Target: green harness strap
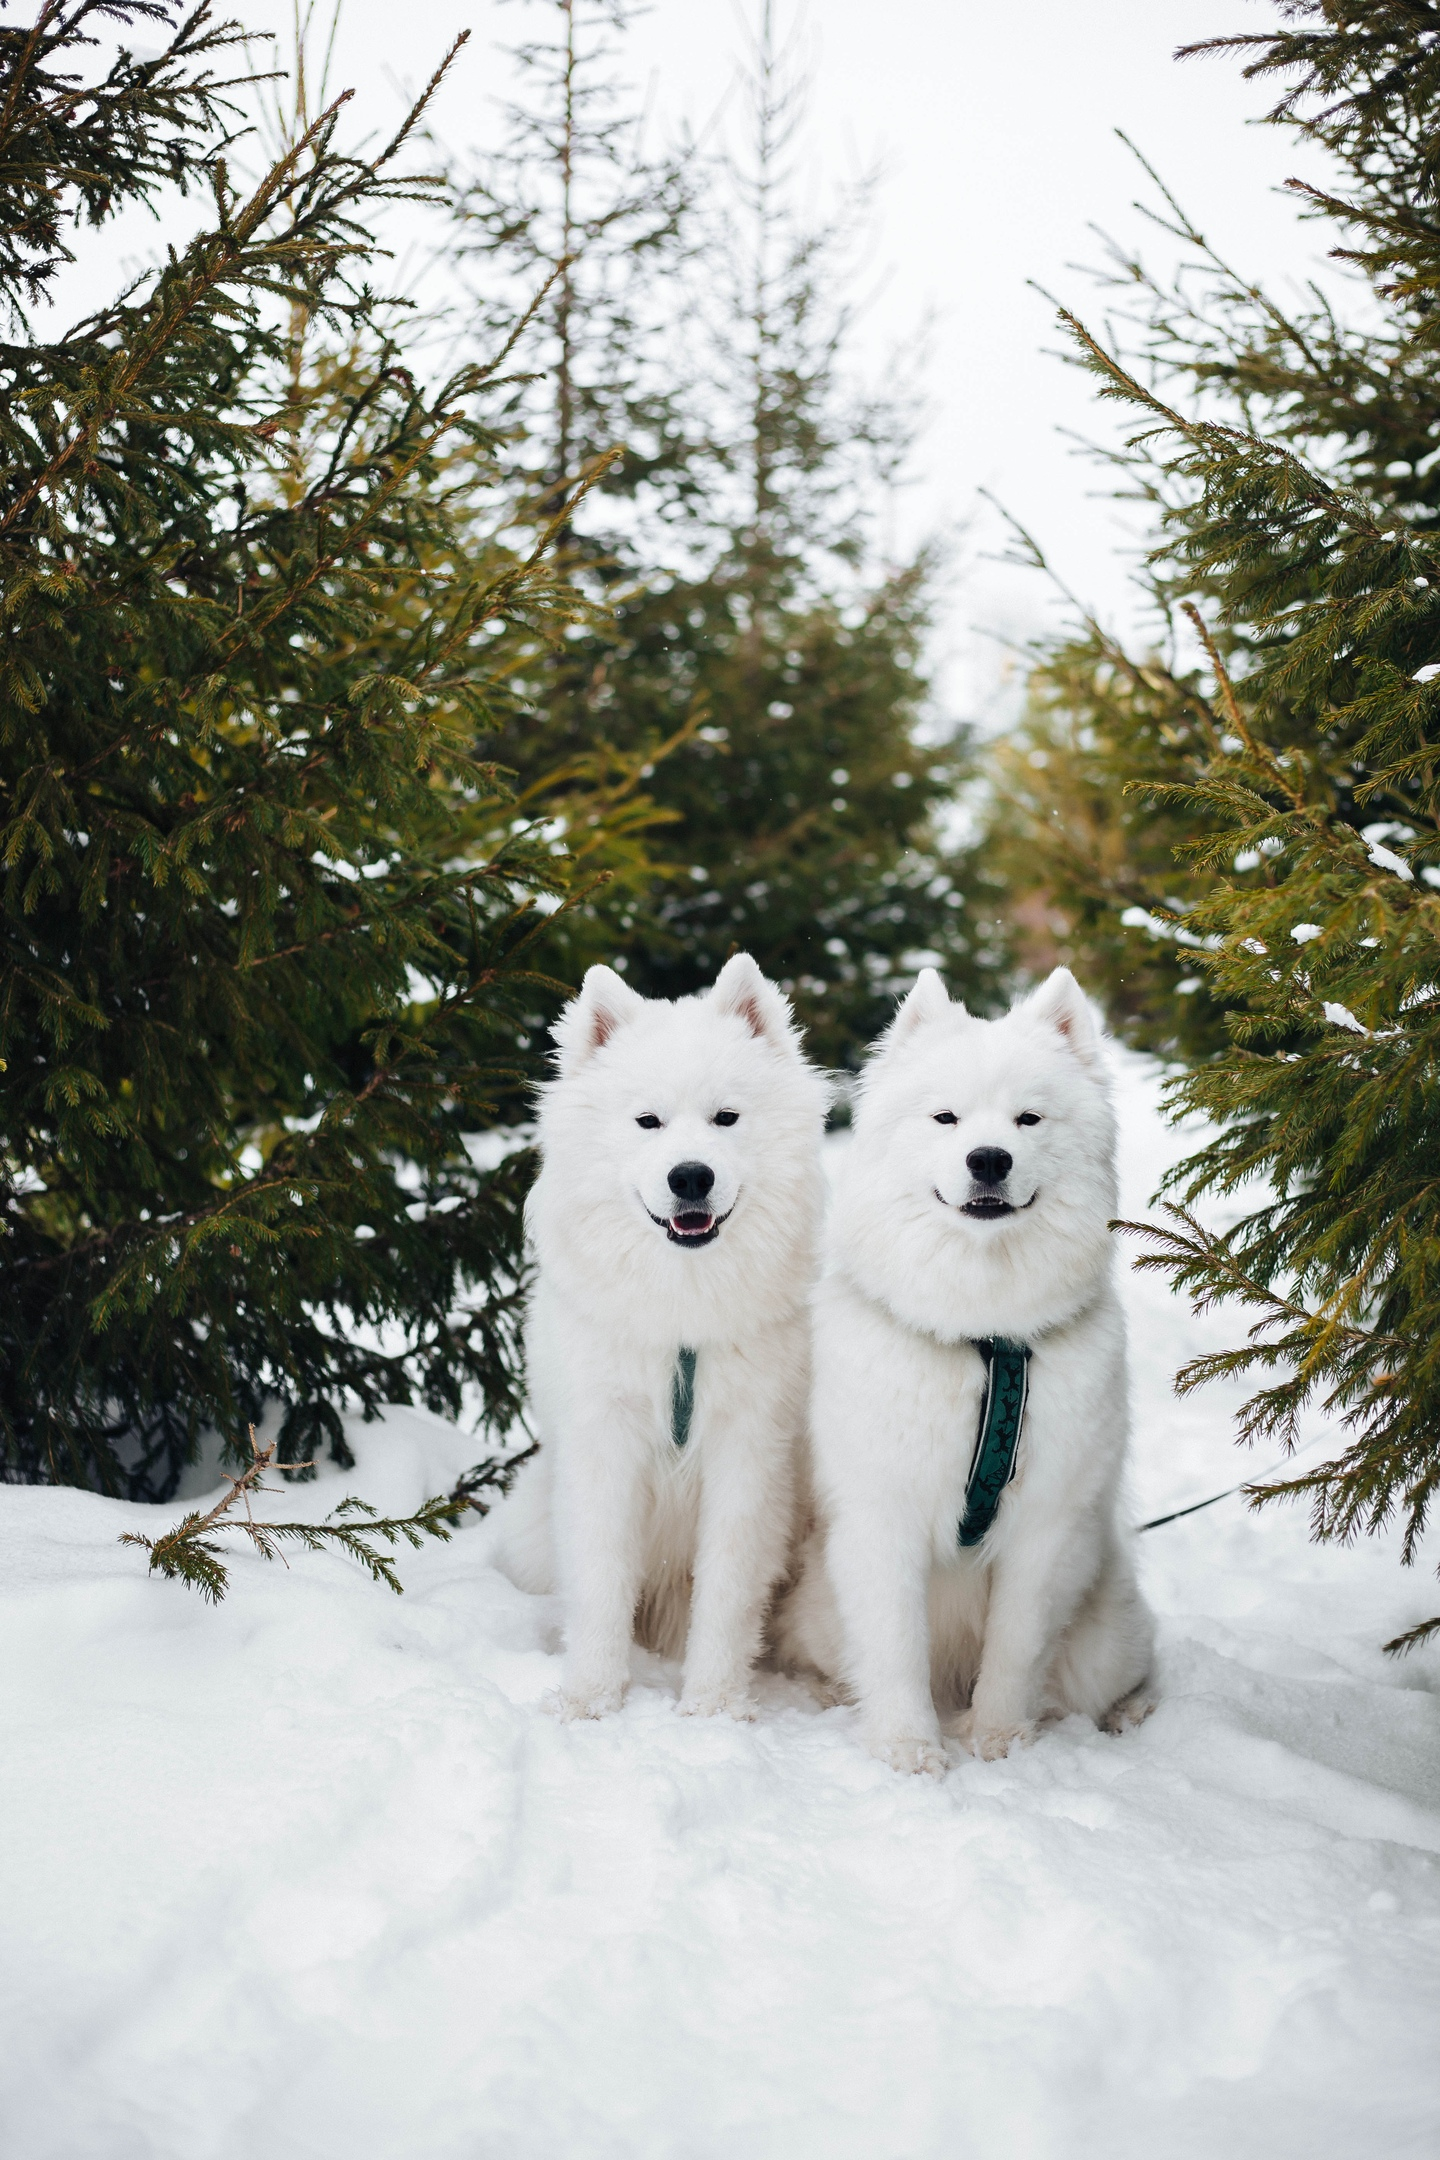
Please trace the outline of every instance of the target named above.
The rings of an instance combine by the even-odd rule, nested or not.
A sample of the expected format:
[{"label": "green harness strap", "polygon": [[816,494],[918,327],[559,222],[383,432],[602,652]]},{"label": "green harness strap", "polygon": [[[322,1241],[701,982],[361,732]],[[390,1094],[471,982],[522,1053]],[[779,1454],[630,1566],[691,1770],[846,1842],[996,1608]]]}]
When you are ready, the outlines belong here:
[{"label": "green harness strap", "polygon": [[[967,1481],[964,1511],[958,1529],[958,1543],[967,1549],[980,1543],[992,1525],[1005,1488],[1013,1476],[1027,1392],[1029,1346],[998,1337],[980,1340],[976,1345],[987,1365],[987,1383],[976,1445]],[[677,1451],[686,1447],[693,1422],[697,1352],[683,1346],[678,1350],[671,1383],[671,1438]]]},{"label": "green harness strap", "polygon": [[975,1345],[987,1365],[987,1382],[975,1449],[967,1481],[964,1510],[958,1528],[958,1544],[965,1549],[980,1544],[993,1523],[1003,1492],[1012,1478],[1025,1407],[1031,1349],[1025,1344],[998,1337],[978,1340]]},{"label": "green harness strap", "polygon": [[688,1441],[693,1416],[697,1354],[693,1348],[680,1347],[672,1375],[671,1398],[671,1438],[676,1449],[683,1449]]}]

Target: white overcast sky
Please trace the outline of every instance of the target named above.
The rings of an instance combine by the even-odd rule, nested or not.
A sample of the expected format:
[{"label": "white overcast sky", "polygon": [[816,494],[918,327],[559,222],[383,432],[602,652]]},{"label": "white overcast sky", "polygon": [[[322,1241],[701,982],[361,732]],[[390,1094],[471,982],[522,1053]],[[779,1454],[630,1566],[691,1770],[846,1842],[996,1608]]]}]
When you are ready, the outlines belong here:
[{"label": "white overcast sky", "polygon": [[[980,705],[995,668],[984,632],[1020,633],[1044,620],[1048,605],[1038,578],[982,559],[997,534],[977,508],[977,489],[991,489],[1036,533],[1065,579],[1109,621],[1131,619],[1119,514],[1099,493],[1101,478],[1067,443],[1062,431],[1105,432],[1086,381],[1052,356],[1058,341],[1039,284],[1094,317],[1101,305],[1081,267],[1098,260],[1097,225],[1162,263],[1172,251],[1133,206],[1144,180],[1114,131],[1122,128],[1143,149],[1208,236],[1242,269],[1286,294],[1322,263],[1322,230],[1302,223],[1280,183],[1314,157],[1286,131],[1250,124],[1267,102],[1229,56],[1175,63],[1177,44],[1274,21],[1268,0],[867,0],[811,0],[806,13],[812,78],[806,177],[819,210],[836,182],[878,162],[884,168],[871,273],[884,287],[864,330],[872,362],[932,316],[931,423],[903,510],[903,538],[968,526],[937,649],[951,701]],[[391,124],[402,87],[417,88],[459,28],[474,32],[437,109],[438,130],[455,148],[492,138],[509,71],[499,48],[540,25],[546,9],[515,0],[344,0],[335,77],[354,88],[357,132]],[[630,73],[653,113],[656,135],[709,121],[734,73],[747,18],[753,21],[760,0],[657,0],[632,34]],[[254,28],[288,28],[290,0],[241,0],[236,12]],[[795,21],[795,0],[776,0],[781,24]]]}]

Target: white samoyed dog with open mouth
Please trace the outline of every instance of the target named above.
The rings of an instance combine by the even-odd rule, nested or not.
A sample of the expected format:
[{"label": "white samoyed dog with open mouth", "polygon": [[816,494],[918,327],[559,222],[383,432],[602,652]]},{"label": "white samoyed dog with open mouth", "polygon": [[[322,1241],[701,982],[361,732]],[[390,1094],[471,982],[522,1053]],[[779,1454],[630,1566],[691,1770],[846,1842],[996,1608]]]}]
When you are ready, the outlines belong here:
[{"label": "white samoyed dog with open mouth", "polygon": [[937,973],[925,969],[866,1066],[832,1208],[824,1275],[816,1294],[811,1435],[818,1519],[777,1626],[782,1657],[836,1681],[857,1699],[868,1746],[897,1769],[943,1774],[942,1714],[977,1754],[993,1758],[1032,1736],[1039,1720],[1079,1711],[1115,1729],[1144,1715],[1153,1636],[1118,1513],[1128,1432],[1125,1334],[1107,1226],[1116,1209],[1115,1120],[1099,1042],[1081,988],[1063,967],[1001,1020],[987,1023],[950,1001]]},{"label": "white samoyed dog with open mouth", "polygon": [[538,1141],[543,1164],[527,1206],[527,1231],[538,1270],[526,1329],[530,1400],[543,1450],[504,1508],[499,1562],[523,1589],[561,1592],[567,1630],[563,1686],[552,1706],[567,1716],[596,1716],[619,1707],[627,1686],[632,1635],[666,1656],[684,1654],[683,1711],[749,1715],[751,1675],[768,1606],[793,1540],[797,1470],[809,1388],[809,1300],[824,1195],[820,1151],[829,1089],[804,1058],[785,997],[744,953],[727,962],[709,993],[672,1002],[642,998],[608,967],[594,966],[556,1026],[557,1076],[541,1090]]}]

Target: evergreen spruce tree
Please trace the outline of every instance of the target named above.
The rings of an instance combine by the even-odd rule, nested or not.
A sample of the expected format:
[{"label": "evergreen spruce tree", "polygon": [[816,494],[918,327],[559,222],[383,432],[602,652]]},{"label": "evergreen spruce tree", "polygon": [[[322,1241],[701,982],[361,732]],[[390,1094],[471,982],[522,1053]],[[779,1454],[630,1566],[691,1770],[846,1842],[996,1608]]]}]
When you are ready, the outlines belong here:
[{"label": "evergreen spruce tree", "polygon": [[688,858],[689,879],[669,882],[648,918],[635,918],[630,979],[672,995],[701,986],[737,946],[750,950],[791,992],[817,1055],[837,1064],[852,1059],[889,1019],[895,996],[923,957],[946,969],[957,992],[983,998],[995,963],[977,915],[975,866],[941,831],[968,763],[964,732],[953,726],[931,732],[925,652],[936,566],[928,552],[888,569],[875,564],[874,523],[913,446],[912,397],[866,394],[849,377],[854,318],[845,269],[867,215],[864,188],[825,224],[808,223],[794,210],[805,85],[780,43],[770,0],[761,9],[749,65],[750,148],[726,164],[703,258],[706,293],[690,316],[706,328],[711,417],[707,485],[691,498],[688,539],[705,568],[618,617],[615,638],[635,640],[628,678],[679,709],[686,698],[703,703],[706,724],[654,773],[653,796],[679,818],[670,845]]},{"label": "evergreen spruce tree", "polygon": [[[607,628],[653,577],[665,553],[666,517],[695,484],[695,446],[687,436],[695,401],[670,349],[671,285],[687,250],[695,168],[685,146],[657,151],[618,68],[634,0],[522,0],[532,33],[510,51],[517,79],[497,146],[450,160],[457,221],[448,257],[463,291],[461,344],[487,350],[530,310],[540,367],[512,381],[506,399],[505,481],[515,524],[547,528],[576,485],[585,488],[583,509],[571,502],[552,537],[556,562],[594,605],[587,629],[578,623],[526,673],[526,704],[491,745],[496,759],[522,765],[532,754],[536,722],[550,768],[546,789],[554,824],[590,875],[547,937],[547,957],[557,979],[574,984],[593,960],[619,960],[616,927],[648,904],[656,879],[669,874],[662,827],[674,822],[645,785],[657,763],[697,724],[698,713],[639,714],[609,681]],[[545,1049],[556,997],[531,1012],[534,1049]]]},{"label": "evergreen spruce tree", "polygon": [[[344,151],[338,102],[318,115],[250,188],[231,174],[237,28],[164,0],[50,0],[30,28],[0,28],[0,281],[11,337],[0,349],[0,815],[5,870],[0,1006],[0,1473],[163,1497],[207,1427],[237,1439],[271,1399],[284,1404],[280,1459],[343,1451],[340,1408],[418,1399],[452,1414],[474,1389],[499,1429],[514,1412],[522,1158],[477,1168],[473,1141],[513,1088],[534,985],[535,907],[562,901],[570,866],[544,821],[539,767],[528,763],[528,813],[483,753],[540,653],[585,607],[536,550],[519,556],[477,524],[477,471],[499,501],[503,418],[495,354],[427,387],[406,352],[403,317],[369,285],[387,204],[437,200],[438,184],[405,171],[418,110],[377,157]],[[71,222],[106,233],[125,209],[183,197],[204,206],[196,237],[65,332],[41,312],[68,259]],[[137,27],[166,41],[158,58],[98,46]]]},{"label": "evergreen spruce tree", "polygon": [[[1069,596],[1075,628],[1037,650],[1022,725],[993,754],[993,806],[984,838],[1030,964],[1075,963],[1098,988],[1119,1031],[1139,1047],[1190,1057],[1211,1053],[1227,1039],[1223,988],[1213,972],[1196,969],[1190,909],[1227,874],[1274,884],[1273,842],[1224,854],[1229,816],[1183,787],[1206,763],[1212,743],[1229,730],[1222,701],[1206,690],[1204,648],[1189,611],[1208,608],[1206,632],[1226,665],[1245,672],[1258,648],[1274,654],[1289,636],[1285,623],[1267,619],[1262,634],[1228,606],[1235,573],[1227,565],[1218,584],[1184,537],[1197,510],[1194,474],[1167,456],[1160,436],[1146,429],[1105,459],[1121,473],[1120,493],[1152,506],[1161,540],[1141,572],[1156,634],[1134,651],[1104,629]],[[1163,396],[1180,396],[1195,418],[1264,435],[1423,522],[1440,508],[1440,470],[1429,461],[1427,401],[1434,393],[1404,331],[1337,317],[1331,299],[1312,287],[1308,305],[1286,308],[1220,255],[1142,157],[1159,204],[1152,221],[1184,250],[1183,267],[1169,286],[1158,283],[1139,254],[1113,245],[1106,278],[1117,356],[1132,375]],[[1360,829],[1405,806],[1357,799],[1351,753],[1360,731],[1333,713],[1321,749],[1342,811]],[[1292,729],[1313,748],[1313,715],[1272,696],[1271,726],[1283,747]],[[1037,543],[1017,530],[1017,559],[1049,572]],[[1300,120],[1288,103],[1271,120]]]},{"label": "evergreen spruce tree", "polygon": [[[666,864],[607,891],[565,920],[577,957],[607,956],[647,995],[682,995],[707,985],[730,951],[743,946],[791,990],[819,1055],[842,1062],[887,1021],[895,992],[922,954],[947,967],[958,989],[979,996],[993,966],[971,861],[940,838],[968,753],[959,729],[930,741],[923,657],[935,567],[929,557],[877,570],[869,540],[874,511],[910,444],[904,401],[860,397],[845,382],[853,319],[841,283],[854,214],[812,230],[790,210],[800,100],[765,7],[752,64],[753,152],[745,164],[643,163],[623,100],[606,88],[607,48],[573,43],[578,11],[557,0],[554,44],[525,48],[538,103],[511,123],[516,143],[547,147],[556,171],[544,246],[511,187],[487,237],[514,235],[520,268],[558,259],[567,231],[591,232],[620,259],[565,316],[574,382],[600,377],[626,385],[623,404],[574,395],[568,411],[532,414],[541,474],[581,468],[624,429],[625,454],[587,505],[588,530],[572,537],[608,601],[607,617],[552,660],[543,699],[551,738],[575,756],[603,751],[645,760],[647,795],[672,822],[655,837]],[[600,365],[620,320],[629,362]]]},{"label": "evergreen spruce tree", "polygon": [[454,172],[460,225],[453,258],[468,287],[467,333],[489,350],[515,317],[541,296],[533,343],[536,373],[514,388],[513,409],[524,422],[511,472],[523,476],[532,503],[546,511],[582,475],[597,478],[583,533],[570,526],[564,543],[613,575],[604,515],[607,497],[633,500],[642,481],[685,466],[671,443],[684,419],[659,347],[664,322],[655,304],[655,282],[671,274],[682,252],[693,170],[684,146],[657,154],[647,141],[646,116],[630,99],[616,66],[637,0],[521,0],[533,18],[538,9],[538,32],[511,49],[518,87],[503,116],[503,140]]},{"label": "evergreen spruce tree", "polygon": [[[983,823],[985,860],[1001,891],[1016,963],[1031,976],[1062,963],[1076,971],[1103,1004],[1114,1031],[1139,1048],[1190,1059],[1213,1053],[1227,1038],[1214,984],[1195,964],[1206,940],[1187,920],[1198,899],[1212,890],[1217,873],[1190,853],[1190,844],[1221,827],[1212,807],[1158,792],[1191,780],[1218,723],[1196,669],[1179,663],[1170,638],[1135,655],[1078,606],[1075,630],[1031,655],[1025,708],[1017,725],[990,745],[985,760],[989,785]],[[1046,568],[1030,536],[1021,534],[1024,561]]]},{"label": "evergreen spruce tree", "polygon": [[[1110,351],[1069,317],[1081,355],[1138,423],[1131,443],[1159,512],[1154,574],[1167,607],[1192,610],[1210,687],[1185,679],[1164,692],[1173,719],[1190,716],[1166,752],[1182,769],[1157,776],[1132,670],[1096,784],[1111,797],[1124,771],[1188,826],[1182,854],[1205,885],[1182,921],[1226,1025],[1226,1045],[1177,1085],[1175,1107],[1214,1119],[1219,1136],[1171,1176],[1179,1201],[1143,1263],[1167,1268],[1201,1306],[1229,1297],[1250,1308],[1255,1324],[1243,1345],[1188,1368],[1182,1386],[1231,1370],[1266,1376],[1241,1418],[1242,1437],[1292,1445],[1299,1409],[1317,1397],[1347,1435],[1338,1457],[1263,1492],[1310,1497],[1316,1534],[1343,1538],[1399,1518],[1413,1558],[1440,1476],[1440,1135],[1435,1103],[1440,1033],[1440,450],[1437,446],[1440,68],[1431,12],[1381,0],[1286,0],[1280,29],[1219,43],[1246,54],[1248,75],[1280,84],[1272,119],[1329,154],[1332,185],[1296,182],[1312,215],[1333,224],[1341,257],[1366,279],[1368,306],[1346,323],[1323,304],[1291,317],[1209,257],[1211,285],[1196,301],[1150,290],[1139,357]],[[1202,1196],[1240,1192],[1257,1178],[1272,1196],[1219,1234],[1192,1212]]]}]

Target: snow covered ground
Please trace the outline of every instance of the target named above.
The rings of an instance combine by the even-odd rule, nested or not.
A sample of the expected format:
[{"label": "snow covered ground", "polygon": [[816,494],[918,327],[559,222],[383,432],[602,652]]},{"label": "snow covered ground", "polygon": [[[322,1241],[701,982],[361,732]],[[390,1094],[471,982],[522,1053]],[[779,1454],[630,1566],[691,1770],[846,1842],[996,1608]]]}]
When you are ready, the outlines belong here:
[{"label": "snow covered ground", "polygon": [[[180,1509],[138,1509],[75,1492],[0,1489],[0,2151],[17,2160],[717,2160],[1131,2160],[1352,2160],[1440,2152],[1440,1652],[1387,1663],[1379,1643],[1435,1608],[1436,1580],[1380,1545],[1321,1551],[1291,1510],[1253,1518],[1234,1500],[1143,1538],[1144,1580],[1162,1619],[1162,1706],[1142,1730],[1111,1740],[1073,1720],[1000,1764],[954,1757],[946,1782],[900,1779],[862,1755],[849,1710],[823,1710],[775,1679],[754,1726],[679,1719],[673,1670],[637,1657],[638,1686],[618,1719],[563,1728],[536,1707],[556,1677],[557,1615],[488,1568],[486,1527],[404,1559],[398,1600],[339,1557],[298,1555],[288,1572],[236,1551],[229,1600],[215,1611],[115,1541],[122,1528],[168,1526]],[[1132,1278],[1139,1519],[1203,1496],[1240,1475],[1222,1391],[1177,1405],[1168,1380],[1204,1330],[1152,1279]],[[435,1418],[402,1411],[352,1433],[361,1468],[287,1494],[279,1511],[323,1513],[348,1488],[398,1510],[447,1485],[481,1448]],[[1128,1210],[1140,1211],[1177,1139],[1156,1119],[1154,1071],[1123,1062]]]}]

